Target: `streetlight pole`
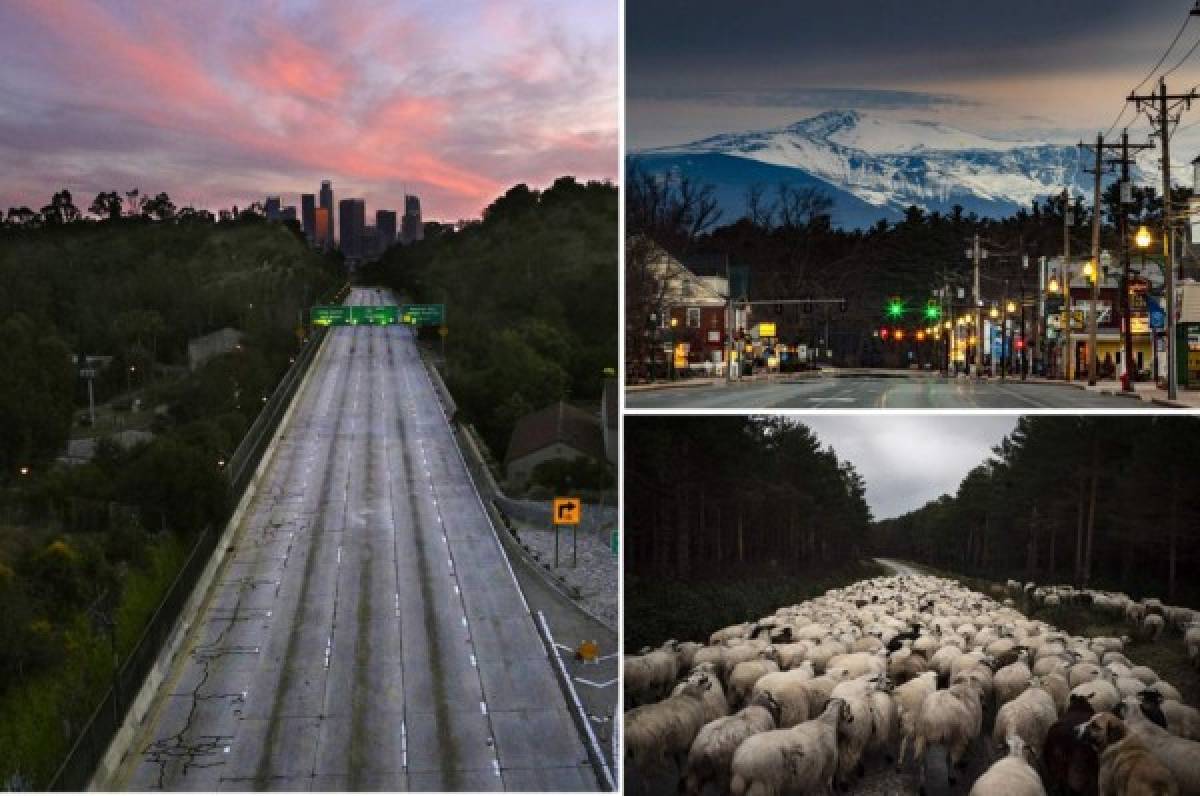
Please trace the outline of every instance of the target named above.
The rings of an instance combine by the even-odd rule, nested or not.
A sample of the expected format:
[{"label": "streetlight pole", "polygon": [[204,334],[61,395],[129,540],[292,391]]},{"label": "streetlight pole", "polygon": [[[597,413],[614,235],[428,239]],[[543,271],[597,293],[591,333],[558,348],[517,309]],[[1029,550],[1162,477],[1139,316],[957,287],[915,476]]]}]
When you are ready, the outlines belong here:
[{"label": "streetlight pole", "polygon": [[1064,211],[1064,233],[1063,280],[1062,284],[1063,294],[1063,322],[1062,327],[1064,343],[1063,368],[1064,378],[1067,382],[1071,381],[1072,374],[1071,329],[1071,285],[1070,262],[1070,227],[1073,221],[1072,213],[1070,209],[1068,190],[1064,189],[1062,194]]}]

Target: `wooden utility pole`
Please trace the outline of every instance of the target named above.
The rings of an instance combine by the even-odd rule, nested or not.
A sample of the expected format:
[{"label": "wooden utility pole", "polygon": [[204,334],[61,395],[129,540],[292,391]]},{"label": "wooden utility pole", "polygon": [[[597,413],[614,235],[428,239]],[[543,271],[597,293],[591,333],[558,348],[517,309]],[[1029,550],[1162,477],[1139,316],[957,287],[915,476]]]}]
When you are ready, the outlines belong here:
[{"label": "wooden utility pole", "polygon": [[[1094,199],[1091,250],[1092,283],[1088,330],[1088,360],[1087,369],[1089,386],[1094,386],[1097,382],[1098,358],[1096,349],[1097,343],[1097,333],[1100,267],[1100,235],[1102,220],[1102,207],[1101,196],[1104,167],[1104,145],[1103,135],[1098,133],[1095,146],[1095,167],[1090,172],[1094,174]],[[1084,144],[1080,142],[1079,147],[1084,148]]]},{"label": "wooden utility pole", "polygon": [[[1160,137],[1164,218],[1163,238],[1165,251],[1165,286],[1167,309],[1167,346],[1168,400],[1177,400],[1178,381],[1175,332],[1176,326],[1172,196],[1171,189],[1169,140],[1171,124],[1179,119],[1180,108],[1190,109],[1191,100],[1200,98],[1194,88],[1185,94],[1168,94],[1164,78],[1160,77],[1158,90],[1148,95],[1129,94],[1127,100],[1135,103],[1138,109],[1149,108],[1148,116]],[[1193,15],[1200,13],[1196,8],[1192,10]]]},{"label": "wooden utility pole", "polygon": [[1068,190],[1064,189],[1062,193],[1064,216],[1064,244],[1062,288],[1063,294],[1062,321],[1062,331],[1064,343],[1062,367],[1065,381],[1070,382],[1072,378],[1072,369],[1073,353],[1071,349],[1071,297],[1070,284],[1071,280],[1070,269],[1070,228],[1073,222],[1072,213],[1070,207],[1070,196]]},{"label": "wooden utility pole", "polygon": [[[1122,134],[1119,157],[1112,159],[1108,162],[1121,167],[1118,213],[1121,244],[1122,268],[1121,293],[1121,306],[1123,341],[1123,356],[1126,379],[1122,387],[1123,391],[1134,392],[1133,382],[1137,372],[1134,367],[1132,328],[1132,305],[1130,293],[1130,256],[1128,240],[1128,213],[1125,206],[1132,203],[1132,187],[1130,181],[1130,167],[1134,161],[1130,155],[1131,150],[1141,150],[1153,148],[1153,144],[1149,143],[1130,145],[1127,127]],[[1129,198],[1125,198],[1128,190]]]}]

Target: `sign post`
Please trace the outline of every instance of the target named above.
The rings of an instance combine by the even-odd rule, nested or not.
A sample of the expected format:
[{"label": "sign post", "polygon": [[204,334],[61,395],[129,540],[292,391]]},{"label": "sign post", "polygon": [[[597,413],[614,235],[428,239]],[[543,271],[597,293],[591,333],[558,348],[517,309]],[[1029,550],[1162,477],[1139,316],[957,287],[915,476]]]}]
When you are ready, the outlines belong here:
[{"label": "sign post", "polygon": [[555,567],[559,566],[559,526],[570,525],[572,529],[573,539],[573,546],[572,567],[577,566],[577,528],[580,522],[582,502],[578,498],[558,497],[553,499],[552,508],[552,520],[555,527]]}]

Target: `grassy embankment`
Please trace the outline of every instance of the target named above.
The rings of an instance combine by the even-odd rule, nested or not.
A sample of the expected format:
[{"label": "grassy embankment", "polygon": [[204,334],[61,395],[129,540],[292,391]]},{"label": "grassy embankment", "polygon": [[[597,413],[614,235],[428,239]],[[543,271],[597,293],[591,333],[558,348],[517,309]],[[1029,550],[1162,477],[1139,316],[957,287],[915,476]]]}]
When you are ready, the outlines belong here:
[{"label": "grassy embankment", "polygon": [[686,582],[625,577],[624,647],[628,655],[645,646],[656,646],[668,639],[706,641],[710,634],[719,628],[771,614],[780,607],[797,603],[860,580],[884,574],[884,569],[873,561],[863,560],[818,572],[799,574],[772,573],[768,575],[746,573],[719,581],[709,580]]}]

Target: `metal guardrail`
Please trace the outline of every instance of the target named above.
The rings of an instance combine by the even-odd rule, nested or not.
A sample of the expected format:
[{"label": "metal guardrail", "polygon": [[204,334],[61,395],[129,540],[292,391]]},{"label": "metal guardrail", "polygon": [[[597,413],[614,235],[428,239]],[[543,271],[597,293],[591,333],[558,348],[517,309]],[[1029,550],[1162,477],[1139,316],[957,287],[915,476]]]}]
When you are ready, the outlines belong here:
[{"label": "metal guardrail", "polygon": [[[81,791],[86,789],[96,769],[125,720],[125,716],[141,688],[142,684],[171,636],[197,581],[207,565],[223,530],[210,526],[205,528],[129,654],[118,668],[114,682],[80,732],[67,756],[46,788],[55,791]],[[262,455],[320,346],[325,329],[314,331],[251,425],[226,467],[231,508],[237,504],[253,476]]]}]

